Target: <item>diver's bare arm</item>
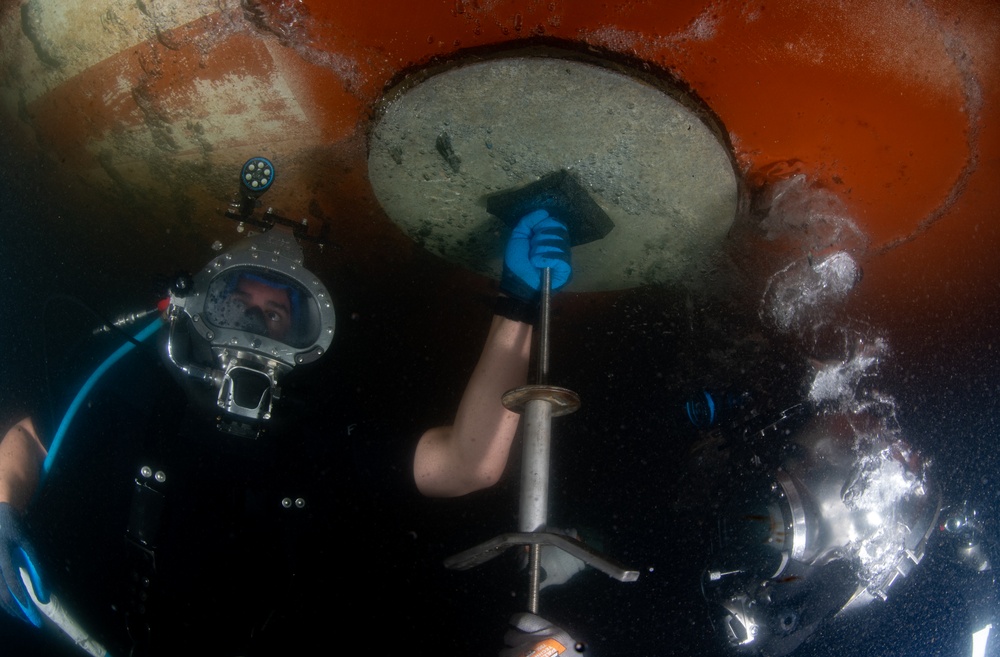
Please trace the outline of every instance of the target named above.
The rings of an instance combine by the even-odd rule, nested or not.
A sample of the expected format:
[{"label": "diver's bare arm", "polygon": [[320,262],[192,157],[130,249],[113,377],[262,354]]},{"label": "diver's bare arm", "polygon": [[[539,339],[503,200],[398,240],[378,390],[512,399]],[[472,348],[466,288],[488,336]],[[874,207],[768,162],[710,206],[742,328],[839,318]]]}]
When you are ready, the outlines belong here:
[{"label": "diver's bare arm", "polygon": [[25,510],[38,484],[42,465],[46,456],[46,450],[38,436],[31,418],[25,418],[9,429],[0,442],[0,502],[7,502],[20,511]]},{"label": "diver's bare arm", "polygon": [[499,316],[494,316],[486,343],[461,400],[453,425],[434,428],[424,433],[417,446],[414,463],[414,475],[418,489],[425,495],[437,497],[454,497],[489,487],[495,483],[503,473],[519,420],[519,415],[504,408],[501,401],[502,395],[509,390],[525,384],[530,357],[532,329],[530,325]]}]

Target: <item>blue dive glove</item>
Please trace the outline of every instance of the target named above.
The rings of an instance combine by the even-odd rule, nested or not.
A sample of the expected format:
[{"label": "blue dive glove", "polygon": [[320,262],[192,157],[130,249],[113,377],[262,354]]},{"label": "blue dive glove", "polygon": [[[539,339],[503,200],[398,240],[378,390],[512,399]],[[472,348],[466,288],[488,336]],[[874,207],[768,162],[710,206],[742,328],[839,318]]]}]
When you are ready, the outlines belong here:
[{"label": "blue dive glove", "polygon": [[554,657],[561,655],[569,656],[584,652],[584,645],[575,641],[566,631],[543,618],[531,613],[525,612],[513,615],[510,620],[512,627],[505,635],[505,643],[508,647],[500,651],[500,657]]},{"label": "blue dive glove", "polygon": [[514,228],[505,250],[504,265],[500,285],[501,290],[510,296],[529,303],[537,302],[540,297],[542,269],[551,268],[551,290],[555,291],[567,283],[572,273],[571,258],[571,248],[568,231],[564,224],[544,210],[536,210],[523,217]]},{"label": "blue dive glove", "polygon": [[42,626],[42,617],[38,609],[31,600],[23,584],[20,569],[23,568],[28,572],[40,601],[44,603],[48,601],[49,596],[42,586],[34,562],[34,551],[25,534],[18,512],[8,503],[0,502],[0,607],[16,618],[29,621],[38,628]]}]

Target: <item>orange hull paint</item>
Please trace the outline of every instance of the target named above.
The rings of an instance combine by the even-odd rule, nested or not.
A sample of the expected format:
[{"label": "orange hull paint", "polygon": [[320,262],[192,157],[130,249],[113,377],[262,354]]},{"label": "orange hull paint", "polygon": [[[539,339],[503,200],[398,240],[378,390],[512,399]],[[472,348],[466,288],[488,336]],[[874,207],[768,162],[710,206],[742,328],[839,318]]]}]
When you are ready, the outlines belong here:
[{"label": "orange hull paint", "polygon": [[[364,179],[364,138],[373,110],[386,86],[404,73],[465,50],[542,38],[588,47],[638,60],[685,83],[712,109],[727,128],[736,159],[752,187],[792,173],[805,173],[817,184],[837,194],[871,241],[861,260],[867,274],[856,301],[859,311],[881,319],[921,312],[929,304],[995,304],[999,229],[994,217],[1000,202],[1000,56],[1000,5],[992,1],[919,3],[875,0],[848,2],[586,2],[579,0],[385,0],[375,12],[367,2],[256,2],[250,12],[232,4],[179,25],[169,25],[166,16],[139,18],[146,37],[98,61],[67,62],[56,27],[41,27],[32,45],[17,28],[19,9],[9,2],[0,14],[7,34],[19,37],[3,46],[4,123],[24,138],[25,150],[39,149],[56,160],[79,194],[119,199],[124,190],[151,201],[149,215],[167,223],[178,220],[159,202],[180,192],[193,201],[195,223],[210,233],[220,198],[232,191],[230,170],[261,149],[282,162],[283,183],[270,201],[294,215],[332,216],[346,208],[366,219],[345,220],[348,235],[373,230],[399,241],[391,227],[370,228],[380,212]],[[64,65],[54,69],[31,59],[47,52]],[[49,88],[25,91],[35,71]]]}]

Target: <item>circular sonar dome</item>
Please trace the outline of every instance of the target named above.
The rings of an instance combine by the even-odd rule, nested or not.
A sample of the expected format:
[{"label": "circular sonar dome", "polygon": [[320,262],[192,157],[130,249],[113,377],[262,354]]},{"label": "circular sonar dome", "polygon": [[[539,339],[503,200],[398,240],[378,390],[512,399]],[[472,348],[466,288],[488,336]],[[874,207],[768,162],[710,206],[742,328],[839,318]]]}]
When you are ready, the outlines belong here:
[{"label": "circular sonar dome", "polygon": [[607,236],[574,248],[574,275],[566,289],[578,291],[623,289],[653,283],[680,281],[692,277],[729,231],[738,206],[738,183],[730,153],[693,99],[603,65],[558,57],[510,56],[457,64],[438,73],[403,82],[387,96],[370,137],[368,166],[372,188],[388,216],[411,238],[433,254],[498,279],[508,227],[487,210],[485,197],[530,184],[558,171],[569,171],[614,224]]}]

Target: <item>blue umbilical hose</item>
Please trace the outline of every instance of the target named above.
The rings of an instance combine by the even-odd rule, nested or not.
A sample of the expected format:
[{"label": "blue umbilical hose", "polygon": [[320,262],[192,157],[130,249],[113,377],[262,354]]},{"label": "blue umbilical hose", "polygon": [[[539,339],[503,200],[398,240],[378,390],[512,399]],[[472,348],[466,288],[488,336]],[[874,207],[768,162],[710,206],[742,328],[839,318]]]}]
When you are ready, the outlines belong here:
[{"label": "blue umbilical hose", "polygon": [[137,342],[143,342],[158,331],[163,325],[163,320],[159,317],[133,336],[135,341],[127,341],[108,357],[90,376],[77,393],[66,412],[55,434],[45,460],[42,467],[41,478],[43,482],[49,473],[57,456],[63,440],[76,414],[89,393],[104,374],[125,355],[135,348]]}]

